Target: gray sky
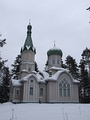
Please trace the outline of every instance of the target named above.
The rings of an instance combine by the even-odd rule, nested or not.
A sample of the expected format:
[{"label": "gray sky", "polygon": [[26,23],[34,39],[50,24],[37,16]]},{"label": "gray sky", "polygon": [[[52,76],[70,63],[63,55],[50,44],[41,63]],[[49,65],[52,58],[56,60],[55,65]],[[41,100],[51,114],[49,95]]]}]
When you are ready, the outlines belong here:
[{"label": "gray sky", "polygon": [[14,61],[16,57],[20,52],[21,48],[24,44],[25,38],[26,40],[27,30],[27,26],[29,23],[29,19],[31,19],[32,31],[32,37],[33,43],[36,48],[37,52],[36,57],[36,61],[40,70],[43,70],[45,66],[47,58],[47,51],[54,46],[54,40],[56,44],[56,47],[59,47],[63,52],[63,61],[65,61],[65,58],[69,55],[70,55],[75,59],[78,64],[82,56],[81,55],[82,51],[87,47],[90,48],[90,26],[89,22],[90,18],[90,12],[85,9],[89,7],[90,7],[90,0],[0,0],[0,34],[1,32],[2,36],[0,39],[2,38],[6,38],[7,40],[6,39],[7,44],[2,48],[0,48],[2,58],[4,59],[8,59],[8,61],[6,65],[10,67],[10,66]]}]

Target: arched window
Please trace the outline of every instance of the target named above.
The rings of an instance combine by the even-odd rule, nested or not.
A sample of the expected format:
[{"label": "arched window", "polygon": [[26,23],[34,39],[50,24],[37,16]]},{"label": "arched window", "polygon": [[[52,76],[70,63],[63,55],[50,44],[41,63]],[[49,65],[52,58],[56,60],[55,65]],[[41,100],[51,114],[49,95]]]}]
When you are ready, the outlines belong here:
[{"label": "arched window", "polygon": [[31,77],[30,79],[30,84],[29,82],[30,87],[29,90],[30,92],[29,91],[30,95],[34,95],[34,81]]},{"label": "arched window", "polygon": [[62,96],[62,82],[61,84],[60,82],[59,87],[60,96]]},{"label": "arched window", "polygon": [[15,91],[16,96],[19,96],[20,94],[20,89],[16,88]]},{"label": "arched window", "polygon": [[66,83],[63,83],[63,95],[66,96]]},{"label": "arched window", "polygon": [[52,64],[55,64],[55,59],[53,59],[52,62]]},{"label": "arched window", "polygon": [[59,59],[57,59],[57,64],[59,64]]},{"label": "arched window", "polygon": [[43,88],[40,88],[40,96],[43,96]]},{"label": "arched window", "polygon": [[31,83],[33,83],[33,80],[31,78]]},{"label": "arched window", "polygon": [[68,82],[67,87],[67,95],[70,96],[70,84]]},{"label": "arched window", "polygon": [[30,95],[33,95],[33,87],[30,87]]},{"label": "arched window", "polygon": [[59,85],[59,95],[61,96],[65,96],[63,97],[68,96],[69,98],[70,94],[70,85],[65,79],[61,81]]}]

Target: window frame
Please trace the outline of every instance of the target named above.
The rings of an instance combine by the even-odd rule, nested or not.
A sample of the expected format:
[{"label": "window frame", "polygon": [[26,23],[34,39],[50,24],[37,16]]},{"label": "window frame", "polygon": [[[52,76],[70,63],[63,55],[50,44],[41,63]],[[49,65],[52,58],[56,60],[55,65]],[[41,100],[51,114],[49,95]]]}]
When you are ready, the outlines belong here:
[{"label": "window frame", "polygon": [[52,59],[52,64],[55,64],[55,59]]},{"label": "window frame", "polygon": [[33,95],[33,88],[34,87],[30,86],[30,95]]},{"label": "window frame", "polygon": [[43,96],[43,88],[40,88],[40,90],[39,95],[42,96]]},{"label": "window frame", "polygon": [[60,62],[59,59],[57,59],[57,63],[59,66]]},{"label": "window frame", "polygon": [[71,95],[71,91],[70,93],[71,90],[70,85],[71,84],[66,81],[68,80],[63,79],[59,84],[59,95],[65,97],[70,97]]},{"label": "window frame", "polygon": [[18,96],[20,95],[20,90],[21,89],[17,88],[15,90],[15,95]]}]

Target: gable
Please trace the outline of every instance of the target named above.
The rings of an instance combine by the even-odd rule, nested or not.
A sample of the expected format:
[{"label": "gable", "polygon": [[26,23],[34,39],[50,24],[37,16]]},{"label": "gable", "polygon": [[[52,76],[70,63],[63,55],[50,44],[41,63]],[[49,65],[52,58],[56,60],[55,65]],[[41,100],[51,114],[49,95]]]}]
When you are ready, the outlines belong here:
[{"label": "gable", "polygon": [[28,84],[33,86],[34,85],[38,82],[37,81],[36,77],[32,76],[30,76],[28,80]]},{"label": "gable", "polygon": [[65,72],[62,72],[58,77],[58,81],[66,80],[67,82],[72,83],[73,82],[73,78],[72,77],[69,73]]}]

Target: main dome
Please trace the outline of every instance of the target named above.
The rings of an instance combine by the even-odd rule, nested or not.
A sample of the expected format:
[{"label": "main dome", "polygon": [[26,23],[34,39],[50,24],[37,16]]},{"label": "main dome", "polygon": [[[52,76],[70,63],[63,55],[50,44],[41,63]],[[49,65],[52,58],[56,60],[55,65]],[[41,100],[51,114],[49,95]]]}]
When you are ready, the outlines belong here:
[{"label": "main dome", "polygon": [[58,48],[54,46],[54,47],[48,50],[47,53],[48,56],[53,55],[60,55],[62,57],[63,54],[61,49]]}]

